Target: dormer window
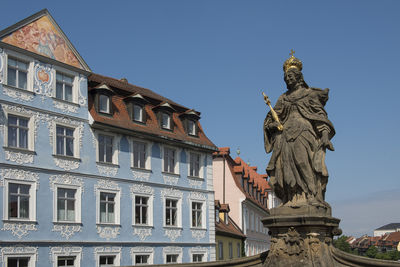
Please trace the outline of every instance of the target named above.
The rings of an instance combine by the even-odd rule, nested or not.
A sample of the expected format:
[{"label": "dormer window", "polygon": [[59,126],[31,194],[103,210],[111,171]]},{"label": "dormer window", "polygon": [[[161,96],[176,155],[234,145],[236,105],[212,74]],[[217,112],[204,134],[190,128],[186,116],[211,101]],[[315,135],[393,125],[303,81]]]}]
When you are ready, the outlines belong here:
[{"label": "dormer window", "polygon": [[200,113],[192,109],[190,110],[188,110],[181,114],[180,117],[184,125],[186,132],[189,136],[198,136],[198,128],[197,123],[200,118]]},{"label": "dormer window", "polygon": [[194,121],[189,119],[188,122],[188,127],[187,127],[188,129],[187,130],[189,135],[195,136],[197,135],[196,132],[196,125]]},{"label": "dormer window", "polygon": [[111,112],[111,97],[107,95],[103,94],[101,94],[99,95],[98,106],[98,111],[102,113],[105,113],[110,114]]},{"label": "dormer window", "polygon": [[132,117],[133,121],[140,122],[144,122],[144,107],[142,105],[134,104],[132,106]]},{"label": "dormer window", "polygon": [[165,129],[171,130],[171,115],[167,113],[163,112],[161,114],[161,126],[164,130]]},{"label": "dormer window", "polygon": [[93,88],[90,92],[95,95],[94,96],[95,106],[97,112],[103,114],[107,115],[111,115],[112,113],[112,97],[115,93],[110,87],[103,83]]}]

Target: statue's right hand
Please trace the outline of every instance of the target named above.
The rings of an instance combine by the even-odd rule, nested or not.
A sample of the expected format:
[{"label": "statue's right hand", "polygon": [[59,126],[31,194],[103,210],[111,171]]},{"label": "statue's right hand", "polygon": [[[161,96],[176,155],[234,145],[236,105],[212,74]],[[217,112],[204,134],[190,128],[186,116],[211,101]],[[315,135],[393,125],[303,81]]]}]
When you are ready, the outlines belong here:
[{"label": "statue's right hand", "polygon": [[275,121],[271,122],[267,124],[267,129],[272,132],[275,131],[279,130],[278,129],[279,123]]}]

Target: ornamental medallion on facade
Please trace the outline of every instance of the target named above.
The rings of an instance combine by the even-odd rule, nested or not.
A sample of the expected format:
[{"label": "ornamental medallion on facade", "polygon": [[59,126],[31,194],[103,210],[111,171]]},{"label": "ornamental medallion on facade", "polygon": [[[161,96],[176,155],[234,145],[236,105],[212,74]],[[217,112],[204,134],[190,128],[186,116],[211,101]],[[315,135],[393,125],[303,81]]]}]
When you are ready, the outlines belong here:
[{"label": "ornamental medallion on facade", "polygon": [[38,94],[42,95],[42,99],[44,102],[45,96],[50,98],[54,96],[53,87],[53,82],[54,78],[53,69],[52,65],[48,64],[44,64],[38,61],[34,61],[34,92]]},{"label": "ornamental medallion on facade", "polygon": [[164,231],[164,236],[166,236],[172,241],[170,242],[174,242],[177,238],[181,236],[182,230],[180,229],[175,229],[165,228]]},{"label": "ornamental medallion on facade", "polygon": [[120,233],[120,226],[102,226],[98,225],[97,227],[96,225],[97,235],[98,233],[99,237],[104,238],[108,241],[111,239],[115,239]]}]

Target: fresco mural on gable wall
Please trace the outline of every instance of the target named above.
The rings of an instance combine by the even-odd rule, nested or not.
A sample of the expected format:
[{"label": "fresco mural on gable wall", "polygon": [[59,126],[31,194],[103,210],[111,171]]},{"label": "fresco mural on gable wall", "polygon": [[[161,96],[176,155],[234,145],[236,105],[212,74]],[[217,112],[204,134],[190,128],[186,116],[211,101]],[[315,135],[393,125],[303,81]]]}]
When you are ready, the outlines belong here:
[{"label": "fresco mural on gable wall", "polygon": [[68,47],[67,42],[62,36],[49,19],[48,16],[43,16],[37,20],[15,31],[1,40],[6,43],[46,56],[64,63],[80,68],[82,67],[72,50]]}]

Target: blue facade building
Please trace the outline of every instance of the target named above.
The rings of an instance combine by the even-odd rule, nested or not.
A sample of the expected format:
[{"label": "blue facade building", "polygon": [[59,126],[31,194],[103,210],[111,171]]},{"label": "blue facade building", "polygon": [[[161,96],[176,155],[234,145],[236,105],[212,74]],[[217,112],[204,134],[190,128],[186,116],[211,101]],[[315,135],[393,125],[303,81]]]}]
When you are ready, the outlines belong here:
[{"label": "blue facade building", "polygon": [[126,79],[118,80],[93,73],[48,12],[43,10],[0,32],[0,191],[2,220],[0,224],[0,266],[50,266],[112,266],[204,261],[215,260],[214,198],[212,174],[212,153],[217,148],[205,135],[199,121],[201,113],[180,105],[149,90],[129,84]]}]

